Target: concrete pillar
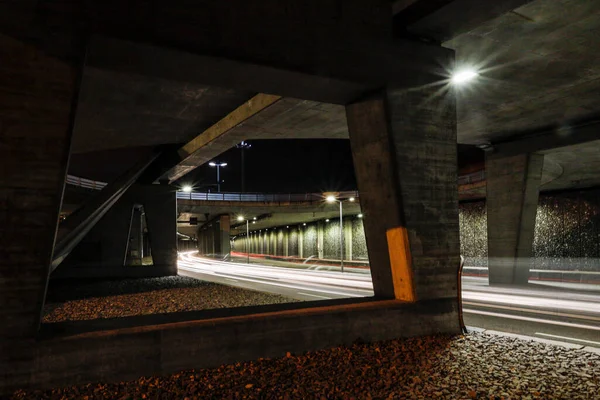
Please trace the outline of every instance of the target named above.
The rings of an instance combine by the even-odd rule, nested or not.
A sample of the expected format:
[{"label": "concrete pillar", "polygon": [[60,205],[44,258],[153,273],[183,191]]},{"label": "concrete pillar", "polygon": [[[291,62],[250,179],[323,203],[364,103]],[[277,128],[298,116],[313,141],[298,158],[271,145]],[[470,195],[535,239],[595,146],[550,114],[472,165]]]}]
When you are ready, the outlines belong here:
[{"label": "concrete pillar", "polygon": [[0,56],[2,67],[0,75],[0,169],[0,237],[0,316],[0,339],[33,337],[39,325],[55,238],[68,162],[71,137],[71,121],[77,77],[76,69],[67,62],[45,54],[32,45],[17,40],[0,33]]},{"label": "concrete pillar", "polygon": [[[459,235],[457,190],[456,117],[455,97],[453,93],[441,89],[440,85],[425,85],[410,90],[390,88],[379,94],[346,107],[351,144],[362,209],[375,295],[386,298],[395,298],[408,301],[419,301],[429,299],[456,299],[451,301],[457,309],[457,279],[459,263]],[[423,66],[424,70],[431,66]]]},{"label": "concrete pillar", "polygon": [[230,236],[230,216],[227,214],[219,217],[218,223],[216,226],[218,230],[219,242],[220,246],[217,250],[217,252],[221,258],[231,253]]},{"label": "concrete pillar", "polygon": [[289,257],[289,229],[285,229],[287,230],[283,231],[284,236],[283,237],[283,251],[284,249],[283,255],[287,257],[288,255]]},{"label": "concrete pillar", "polygon": [[487,196],[486,200],[487,216],[489,284],[527,284],[529,278],[530,260],[532,253],[535,223],[543,164],[543,154],[522,154],[515,156],[505,157],[494,155],[486,157]]},{"label": "concrete pillar", "polygon": [[353,244],[352,231],[352,222],[351,218],[346,218],[343,226],[344,232],[344,258],[347,260],[352,260],[353,258],[352,248]]},{"label": "concrete pillar", "polygon": [[320,260],[324,258],[324,222],[322,221],[318,221],[317,224],[317,256]]},{"label": "concrete pillar", "polygon": [[[141,207],[134,207],[132,212],[127,253],[127,265],[142,265],[143,253],[143,219]],[[186,246],[187,242],[180,241],[181,246]],[[181,250],[187,250],[187,248],[181,248]]]},{"label": "concrete pillar", "polygon": [[303,227],[298,227],[298,250],[299,258],[304,258],[304,253],[303,249],[304,241],[304,229],[301,228]]}]

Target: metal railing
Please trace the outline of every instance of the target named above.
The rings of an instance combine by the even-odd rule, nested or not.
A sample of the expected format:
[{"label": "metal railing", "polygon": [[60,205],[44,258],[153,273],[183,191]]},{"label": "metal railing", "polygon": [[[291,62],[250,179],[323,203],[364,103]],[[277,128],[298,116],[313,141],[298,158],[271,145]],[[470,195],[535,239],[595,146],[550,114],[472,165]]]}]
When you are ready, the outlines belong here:
[{"label": "metal railing", "polygon": [[[250,202],[280,203],[307,202],[322,202],[325,196],[321,193],[313,193],[295,194],[291,193],[285,194],[244,193],[231,193],[227,192],[215,193],[187,192],[177,191],[177,199],[186,200],[215,201]],[[336,197],[340,199],[347,199],[353,197],[358,199],[359,195],[357,191],[337,192]]]},{"label": "metal railing", "polygon": [[[177,199],[213,201],[264,202],[314,202],[323,200],[323,195],[319,193],[291,194],[275,194],[253,193],[222,193],[189,192],[177,191]],[[66,183],[71,185],[94,190],[101,190],[108,184],[105,182],[97,181],[79,177],[72,175],[67,175]],[[485,180],[485,170],[475,172],[458,177],[458,185],[470,184],[480,182]],[[348,191],[346,192],[341,192],[336,196],[342,199],[352,197],[359,198],[358,191]]]},{"label": "metal railing", "polygon": [[459,176],[458,179],[458,185],[472,184],[475,183],[480,182],[485,180],[485,173],[484,169],[479,171],[468,174]]},{"label": "metal railing", "polygon": [[66,182],[68,184],[85,188],[95,190],[100,190],[104,188],[107,184],[106,182],[101,182],[79,177],[72,175],[67,175]]}]

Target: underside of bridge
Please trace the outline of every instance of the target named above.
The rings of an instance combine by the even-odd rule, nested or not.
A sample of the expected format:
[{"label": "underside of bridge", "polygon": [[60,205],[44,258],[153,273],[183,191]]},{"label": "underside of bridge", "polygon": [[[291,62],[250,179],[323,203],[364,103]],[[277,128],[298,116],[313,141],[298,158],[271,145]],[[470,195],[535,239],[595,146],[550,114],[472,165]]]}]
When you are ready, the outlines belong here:
[{"label": "underside of bridge", "polygon": [[[44,386],[119,379],[320,348],[362,339],[371,341],[405,336],[460,332],[458,289],[459,253],[457,143],[476,146],[485,151],[489,258],[491,283],[521,284],[528,271],[522,261],[530,257],[539,188],[553,190],[600,185],[600,142],[598,135],[600,55],[597,51],[600,2],[583,0],[501,0],[488,4],[467,0],[309,0],[145,2],[44,0],[0,3],[0,180],[0,270],[2,374],[0,393],[21,386]],[[142,208],[153,243],[153,257],[165,275],[176,270],[176,181],[245,139],[350,139],[362,211],[375,297],[356,303],[309,304],[303,309],[66,335],[56,332],[40,340],[39,327],[49,277],[86,239],[109,236],[106,221],[127,221],[117,235],[141,225]],[[58,227],[67,172],[110,183]],[[456,87],[450,80],[453,73],[466,67],[480,73],[475,85]],[[113,245],[105,260],[120,264],[127,256]],[[160,208],[167,210],[166,223],[153,217]]]}]

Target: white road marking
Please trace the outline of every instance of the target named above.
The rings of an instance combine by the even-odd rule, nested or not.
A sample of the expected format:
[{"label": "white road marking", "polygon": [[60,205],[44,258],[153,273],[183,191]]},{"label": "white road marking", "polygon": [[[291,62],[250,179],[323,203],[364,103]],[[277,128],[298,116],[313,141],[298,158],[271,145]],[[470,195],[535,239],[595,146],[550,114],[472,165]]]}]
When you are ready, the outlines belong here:
[{"label": "white road marking", "polygon": [[573,314],[567,313],[563,313],[556,311],[546,311],[538,309],[532,308],[524,308],[508,306],[501,306],[496,304],[482,303],[471,302],[467,301],[463,301],[463,306],[466,305],[484,307],[497,309],[501,309],[511,311],[525,312],[529,313],[549,315],[561,317],[590,320],[600,321],[600,317],[597,317],[589,315]]},{"label": "white road marking", "polygon": [[534,333],[537,335],[555,338],[580,342],[585,343],[591,344],[600,345],[600,342],[587,340],[568,337],[550,334],[543,333],[539,332]]},{"label": "white road marking", "polygon": [[301,292],[297,292],[297,294],[302,295],[304,295],[314,297],[326,299],[332,299],[329,297],[317,295]]},{"label": "white road marking", "polygon": [[536,322],[546,324],[564,326],[575,328],[585,329],[590,330],[600,331],[600,326],[594,326],[579,324],[556,321],[513,315],[497,313],[475,310],[467,309],[463,309],[463,313],[477,314],[502,318],[509,319],[520,320],[532,322]]}]

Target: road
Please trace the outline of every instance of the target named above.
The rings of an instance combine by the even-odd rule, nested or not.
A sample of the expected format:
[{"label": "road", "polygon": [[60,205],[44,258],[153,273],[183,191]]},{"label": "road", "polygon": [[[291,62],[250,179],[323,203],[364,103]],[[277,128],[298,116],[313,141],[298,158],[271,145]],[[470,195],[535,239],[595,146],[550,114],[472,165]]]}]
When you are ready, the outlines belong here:
[{"label": "road", "polygon": [[242,263],[217,261],[205,258],[197,257],[192,253],[180,253],[179,268],[179,274],[207,281],[250,289],[258,291],[274,293],[299,300],[307,300],[330,299],[354,297],[365,297],[373,295],[372,282],[368,270],[349,272],[342,274],[336,271],[331,271],[311,269],[305,265],[305,269]]},{"label": "road", "polygon": [[[600,348],[600,287],[596,285],[581,285],[577,286],[555,284],[551,286],[533,284],[524,288],[488,286],[486,278],[464,277],[462,285],[464,319],[467,325],[487,329],[521,334]],[[251,265],[237,260],[226,262],[199,257],[192,253],[180,253],[179,274],[203,280],[260,291],[278,294],[298,300],[318,300],[354,297],[365,297],[374,295],[369,270],[357,268],[346,268],[343,275],[338,267],[332,266],[327,267],[260,259],[251,260]]]}]

